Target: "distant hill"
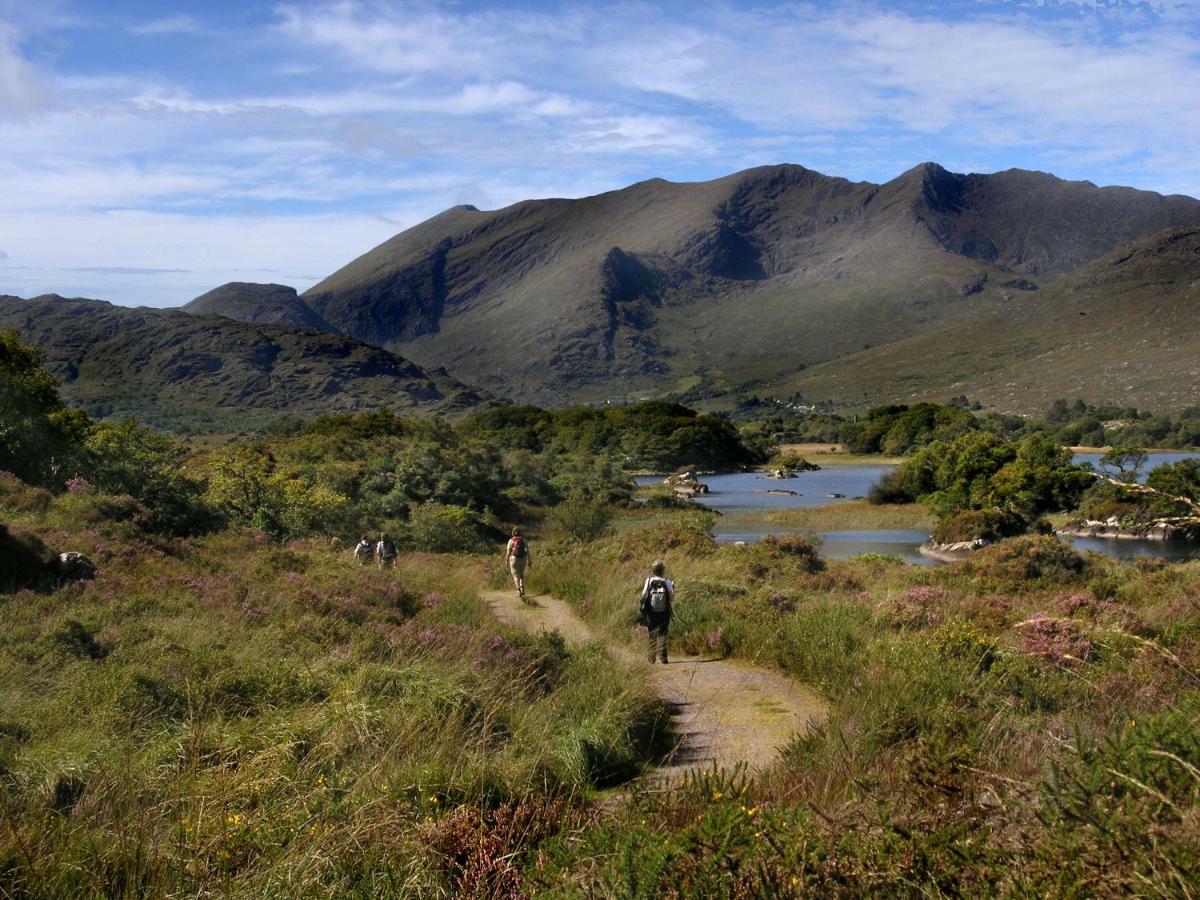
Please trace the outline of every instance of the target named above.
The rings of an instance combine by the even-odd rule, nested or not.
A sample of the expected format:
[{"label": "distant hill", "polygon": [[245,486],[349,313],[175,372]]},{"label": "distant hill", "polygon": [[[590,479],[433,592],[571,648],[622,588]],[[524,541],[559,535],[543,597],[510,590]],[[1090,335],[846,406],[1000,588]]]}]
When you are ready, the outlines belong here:
[{"label": "distant hill", "polygon": [[1168,229],[1133,241],[1034,292],[1009,291],[1007,300],[969,320],[845,356],[777,380],[740,386],[730,393],[707,396],[705,402],[720,405],[749,392],[785,397],[797,391],[808,399],[831,399],[849,404],[883,399],[906,402],[963,395],[1006,411],[1044,410],[1054,398],[1096,398],[1156,410],[1200,405],[1200,226]]},{"label": "distant hill", "polygon": [[133,309],[89,299],[67,299],[52,294],[29,300],[0,295],[0,329],[17,328],[25,341],[43,349],[50,369],[61,379],[63,398],[99,417],[131,415],[158,427],[237,432],[261,426],[285,414],[301,416],[382,408],[404,411],[451,412],[479,405],[481,397],[440,370],[427,371],[405,359],[352,338],[311,329],[238,322],[215,316],[197,316],[177,310]]},{"label": "distant hill", "polygon": [[[1064,295],[1049,285],[1123,245],[1166,228],[1200,225],[1200,202],[1190,198],[1064,181],[1043,173],[1012,170],[991,175],[958,175],[929,162],[883,185],[847,181],[791,165],[756,168],[710,182],[680,185],[657,179],[591,198],[526,201],[491,213],[458,206],[396,236],[336,272],[302,295],[305,306],[335,329],[520,400],[553,405],[667,394],[700,394],[754,384],[808,383],[798,373],[884,357],[886,347],[919,346],[933,358],[950,347],[922,341],[927,335],[969,334],[975,351],[992,349],[985,327],[1002,338],[1012,325],[1025,327],[1024,308],[1035,297],[1039,308]],[[871,400],[906,395],[911,389],[864,371],[855,386]],[[1118,380],[1090,385],[1089,398],[1125,390]]]},{"label": "distant hill", "polygon": [[197,315],[216,315],[243,322],[311,328],[332,333],[338,331],[309,308],[299,297],[295,288],[282,285],[232,282],[205,293],[181,308],[185,311]]}]

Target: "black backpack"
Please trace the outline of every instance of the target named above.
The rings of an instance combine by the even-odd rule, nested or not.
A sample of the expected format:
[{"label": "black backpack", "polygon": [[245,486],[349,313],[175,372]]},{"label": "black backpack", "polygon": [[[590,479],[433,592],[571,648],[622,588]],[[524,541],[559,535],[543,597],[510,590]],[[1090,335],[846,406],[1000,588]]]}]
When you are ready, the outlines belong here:
[{"label": "black backpack", "polygon": [[670,599],[667,579],[655,577],[650,580],[646,607],[648,611],[656,613],[663,613],[670,611]]}]

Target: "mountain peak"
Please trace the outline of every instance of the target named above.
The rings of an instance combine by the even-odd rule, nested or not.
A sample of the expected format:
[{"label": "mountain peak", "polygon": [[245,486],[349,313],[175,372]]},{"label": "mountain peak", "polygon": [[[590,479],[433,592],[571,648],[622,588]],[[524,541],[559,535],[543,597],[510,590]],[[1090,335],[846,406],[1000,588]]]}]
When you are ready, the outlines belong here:
[{"label": "mountain peak", "polygon": [[311,328],[332,333],[338,331],[307,306],[293,287],[272,283],[230,282],[201,295],[182,307],[184,312],[201,316],[219,316],[241,322],[282,325],[293,327]]}]

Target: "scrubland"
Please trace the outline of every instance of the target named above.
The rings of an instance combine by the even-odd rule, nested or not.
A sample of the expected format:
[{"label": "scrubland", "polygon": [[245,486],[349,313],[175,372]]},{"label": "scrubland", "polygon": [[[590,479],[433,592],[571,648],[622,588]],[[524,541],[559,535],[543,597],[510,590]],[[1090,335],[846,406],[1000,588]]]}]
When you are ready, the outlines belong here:
[{"label": "scrubland", "polygon": [[827,721],[783,747],[777,764],[752,778],[741,770],[701,773],[669,788],[653,780],[653,765],[670,741],[665,711],[633,668],[594,645],[571,651],[559,639],[508,632],[477,598],[505,582],[493,555],[405,553],[395,571],[359,567],[322,537],[281,543],[241,526],[187,539],[154,538],[113,516],[105,494],[49,494],[8,481],[1,503],[8,537],[35,558],[48,547],[80,549],[100,567],[95,580],[64,584],[38,579],[0,596],[0,887],[7,896],[129,895],[662,896],[1194,895],[1200,870],[1200,565],[1127,564],[1075,554],[1050,538],[1010,538],[962,563],[931,570],[873,557],[826,563],[815,546],[799,538],[717,548],[706,516],[685,509],[589,542],[536,534],[531,587],[563,598],[610,641],[632,641],[637,587],[651,559],[664,556],[680,588],[673,642],[679,651],[746,658],[813,685],[830,703]]}]

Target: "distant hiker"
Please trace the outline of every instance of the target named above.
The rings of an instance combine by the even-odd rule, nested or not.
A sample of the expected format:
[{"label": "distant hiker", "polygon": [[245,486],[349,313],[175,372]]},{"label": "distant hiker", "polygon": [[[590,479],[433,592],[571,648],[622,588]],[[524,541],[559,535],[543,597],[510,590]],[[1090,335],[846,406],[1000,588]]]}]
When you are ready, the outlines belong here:
[{"label": "distant hiker", "polygon": [[392,541],[386,532],[380,534],[380,538],[375,549],[375,554],[379,567],[396,567],[397,551],[395,543]]},{"label": "distant hiker", "polygon": [[530,554],[528,544],[519,527],[513,527],[511,537],[506,546],[504,560],[510,571],[519,597],[525,598],[524,574],[530,563]]},{"label": "distant hiker", "polygon": [[330,540],[330,551],[335,554],[341,551],[343,545],[340,537],[335,535]]},{"label": "distant hiker", "polygon": [[648,662],[653,663],[656,657],[663,664],[668,663],[668,633],[675,596],[675,589],[672,581],[665,577],[665,564],[661,559],[653,563],[651,575],[646,579],[641,596],[640,609],[649,631],[649,641]]},{"label": "distant hiker", "polygon": [[366,535],[363,535],[353,550],[353,556],[360,565],[365,566],[370,564],[374,553],[374,548],[371,542]]}]

